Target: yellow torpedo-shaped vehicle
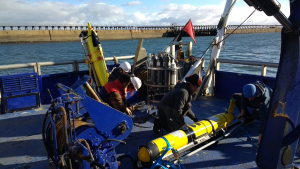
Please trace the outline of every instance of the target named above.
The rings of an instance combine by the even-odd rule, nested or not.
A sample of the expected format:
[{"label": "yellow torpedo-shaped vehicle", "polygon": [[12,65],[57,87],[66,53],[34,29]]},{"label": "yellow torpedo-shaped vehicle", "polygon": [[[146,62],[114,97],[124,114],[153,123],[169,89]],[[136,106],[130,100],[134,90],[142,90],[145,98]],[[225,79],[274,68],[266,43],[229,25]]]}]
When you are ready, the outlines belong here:
[{"label": "yellow torpedo-shaped vehicle", "polygon": [[[227,112],[218,114],[188,126],[184,129],[178,130],[163,136],[175,150],[183,149],[190,144],[195,144],[200,143],[209,139],[213,137],[216,131],[218,131],[223,128],[225,128],[233,121],[234,117],[233,113],[234,107],[234,101],[232,98]],[[138,153],[138,158],[141,162],[146,163],[151,163],[160,157],[165,150],[168,146],[165,140],[161,137],[151,141],[145,146],[141,146]],[[170,151],[165,155],[167,156],[172,153]]]},{"label": "yellow torpedo-shaped vehicle", "polygon": [[88,64],[90,71],[92,71],[94,75],[94,79],[97,85],[97,87],[102,87],[107,83],[108,79],[108,72],[101,44],[97,36],[97,34],[92,28],[90,23],[88,23],[88,30],[84,39],[86,43],[85,44],[87,51],[88,54],[86,59],[86,63]]}]

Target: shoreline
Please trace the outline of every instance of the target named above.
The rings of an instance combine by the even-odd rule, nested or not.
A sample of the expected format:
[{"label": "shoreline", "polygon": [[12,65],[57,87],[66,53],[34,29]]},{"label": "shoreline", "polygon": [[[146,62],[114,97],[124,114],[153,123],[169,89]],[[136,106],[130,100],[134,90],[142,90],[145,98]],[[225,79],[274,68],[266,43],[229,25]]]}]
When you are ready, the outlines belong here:
[{"label": "shoreline", "polygon": [[[79,39],[79,35],[82,30],[13,30],[13,31],[10,30],[6,31],[0,31],[0,44],[9,44],[32,43],[39,43],[60,42],[77,42]],[[97,30],[99,41],[120,40],[142,39],[168,38],[177,36],[177,32],[173,30]],[[266,28],[262,29],[238,29],[232,34],[243,34],[264,33],[270,33],[281,32],[281,28]],[[208,32],[205,34],[202,32],[201,36],[216,36],[216,33]],[[229,34],[234,30],[231,29],[227,30],[227,34]],[[196,36],[201,34],[195,32]]]}]

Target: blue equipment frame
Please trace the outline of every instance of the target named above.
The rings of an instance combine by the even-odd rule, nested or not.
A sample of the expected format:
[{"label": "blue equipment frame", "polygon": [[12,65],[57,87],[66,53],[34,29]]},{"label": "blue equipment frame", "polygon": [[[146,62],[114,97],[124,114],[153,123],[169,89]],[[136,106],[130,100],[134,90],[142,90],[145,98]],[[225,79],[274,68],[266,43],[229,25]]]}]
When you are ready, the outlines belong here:
[{"label": "blue equipment frame", "polygon": [[[185,168],[181,163],[182,159],[183,158],[179,157],[178,162],[178,168],[174,165],[174,163],[164,160],[161,159],[171,150],[172,151],[173,151],[177,152],[178,151],[174,149],[170,144],[166,138],[162,137],[160,138],[164,139],[167,144],[168,147],[165,150],[162,154],[155,162],[151,167],[150,169],[154,169],[159,166],[160,167],[164,169],[171,169],[169,168],[173,169],[185,169]],[[167,166],[166,168],[166,165],[171,166],[168,168]]]}]

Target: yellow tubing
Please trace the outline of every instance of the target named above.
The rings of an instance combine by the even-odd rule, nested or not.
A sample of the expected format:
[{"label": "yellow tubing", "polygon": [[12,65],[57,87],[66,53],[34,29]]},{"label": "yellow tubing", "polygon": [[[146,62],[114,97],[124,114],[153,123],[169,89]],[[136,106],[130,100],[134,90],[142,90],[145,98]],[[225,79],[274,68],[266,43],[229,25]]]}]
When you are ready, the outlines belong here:
[{"label": "yellow tubing", "polygon": [[100,42],[96,47],[93,45],[92,36],[93,32],[96,36],[97,35],[95,31],[92,28],[90,23],[88,23],[88,35],[87,42],[86,47],[87,45],[88,52],[91,62],[93,66],[93,69],[97,78],[95,80],[98,87],[102,87],[107,83],[108,79],[108,72],[102,48]]}]

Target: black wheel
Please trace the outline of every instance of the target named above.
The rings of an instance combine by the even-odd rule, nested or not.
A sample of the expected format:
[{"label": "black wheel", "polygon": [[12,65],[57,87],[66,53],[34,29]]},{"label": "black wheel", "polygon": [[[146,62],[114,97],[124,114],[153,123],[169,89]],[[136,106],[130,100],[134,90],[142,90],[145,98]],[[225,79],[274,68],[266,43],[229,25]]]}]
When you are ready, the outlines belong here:
[{"label": "black wheel", "polygon": [[135,168],[138,169],[143,169],[144,167],[143,162],[142,162],[137,158],[136,157],[134,164],[135,162]]}]

